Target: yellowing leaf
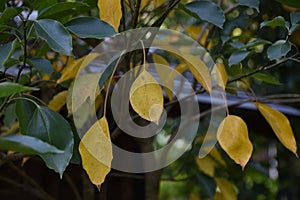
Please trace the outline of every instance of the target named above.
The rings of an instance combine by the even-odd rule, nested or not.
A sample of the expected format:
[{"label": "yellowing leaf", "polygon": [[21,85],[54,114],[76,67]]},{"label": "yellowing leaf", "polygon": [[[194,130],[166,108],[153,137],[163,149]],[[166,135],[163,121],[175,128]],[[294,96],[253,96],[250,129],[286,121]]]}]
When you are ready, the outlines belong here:
[{"label": "yellowing leaf", "polygon": [[243,170],[249,160],[251,156],[253,148],[250,140],[249,140],[247,127],[245,123],[240,117],[232,115],[229,115],[222,121],[218,129],[217,133],[218,141],[221,146],[224,150],[229,156],[232,159],[238,164],[242,166]]},{"label": "yellowing leaf", "polygon": [[155,54],[152,54],[152,57],[155,64],[155,68],[158,75],[162,83],[167,96],[170,101],[173,99],[173,92],[172,94],[173,86],[173,82],[176,75],[177,74],[171,73],[158,65],[156,64],[160,64],[165,66],[169,66],[169,64],[164,58],[159,55]]},{"label": "yellowing leaf", "polygon": [[161,87],[159,85],[152,75],[146,71],[143,71],[136,79],[133,83],[130,89],[130,102],[133,108],[141,117],[145,119],[153,122],[158,123],[159,120],[163,110],[163,96]]},{"label": "yellowing leaf", "polygon": [[210,73],[205,63],[199,58],[195,56],[188,54],[183,54],[183,56],[189,64],[188,65],[190,70],[196,79],[202,86],[207,92],[211,93],[212,87]]},{"label": "yellowing leaf", "polygon": [[179,72],[180,73],[181,73],[185,72],[188,68],[187,64],[185,63],[179,63],[175,68],[175,70]]},{"label": "yellowing leaf", "polygon": [[295,138],[289,121],[285,115],[280,112],[275,110],[272,108],[264,104],[259,103],[255,103],[256,106],[265,119],[266,119],[272,128],[278,138],[283,145],[297,156],[297,147]]},{"label": "yellowing leaf", "polygon": [[210,156],[205,156],[207,157],[200,158],[196,158],[196,163],[198,167],[198,169],[204,173],[209,176],[214,177],[215,173],[215,169],[218,165],[217,164]]},{"label": "yellowing leaf", "polygon": [[213,199],[214,200],[236,200],[237,198],[237,192],[234,188],[234,187],[231,182],[225,179],[219,178],[214,179],[216,180],[217,186],[217,190]]},{"label": "yellowing leaf", "polygon": [[217,63],[216,66],[216,76],[217,84],[222,88],[225,90],[225,89],[227,82],[228,79],[224,64],[222,63]]},{"label": "yellowing leaf", "polygon": [[49,101],[48,107],[55,111],[59,111],[66,103],[67,90],[63,91],[55,95],[50,102]]},{"label": "yellowing leaf", "polygon": [[57,84],[59,84],[69,79],[75,78],[76,77],[78,72],[80,68],[84,68],[85,67],[92,61],[97,57],[99,56],[99,54],[94,52],[89,54],[88,55],[76,60],[73,60],[71,59],[68,64],[62,71],[61,73],[62,73],[61,77],[57,80]]},{"label": "yellowing leaf", "polygon": [[107,121],[105,117],[103,117],[94,124],[86,133],[81,140],[79,146],[79,150],[82,160],[82,166],[86,171],[92,183],[99,187],[104,181],[107,174],[109,173],[112,159],[113,158],[112,153],[112,146],[109,133],[109,129]]},{"label": "yellowing leaf", "polygon": [[97,4],[100,11],[100,19],[108,23],[113,26],[116,32],[118,32],[119,24],[120,26],[120,21],[122,16],[121,1],[122,0],[98,0],[98,4]]}]

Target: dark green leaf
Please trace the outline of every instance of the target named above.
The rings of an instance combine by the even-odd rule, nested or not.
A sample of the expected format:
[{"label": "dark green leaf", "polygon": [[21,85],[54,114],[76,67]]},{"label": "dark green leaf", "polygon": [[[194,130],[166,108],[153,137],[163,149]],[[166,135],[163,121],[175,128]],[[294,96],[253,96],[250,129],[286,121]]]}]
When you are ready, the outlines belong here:
[{"label": "dark green leaf", "polygon": [[63,152],[64,151],[60,150],[53,146],[34,137],[27,136],[21,135],[8,135],[10,136],[0,137],[0,149],[3,150],[10,150],[26,154],[45,154],[49,153],[62,154]]},{"label": "dark green leaf", "polygon": [[121,54],[120,52],[119,54],[115,55],[109,62],[107,66],[101,75],[101,76],[98,83],[100,89],[102,89],[105,83],[112,74],[113,71],[118,59]]},{"label": "dark green leaf", "polygon": [[34,67],[40,71],[41,75],[47,74],[51,74],[53,71],[53,70],[52,66],[49,60],[41,58],[37,58],[29,60],[31,61]]},{"label": "dark green leaf", "polygon": [[15,93],[23,92],[26,91],[38,90],[38,88],[34,88],[21,85],[16,83],[10,82],[3,82],[1,83],[0,84],[0,98],[9,96]]},{"label": "dark green leaf", "polygon": [[3,67],[7,61],[10,57],[13,52],[14,48],[14,45],[15,41],[8,43],[4,45],[0,46],[0,67]]},{"label": "dark green leaf", "polygon": [[258,0],[238,0],[238,2],[239,4],[247,6],[251,8],[256,9],[256,11],[259,11],[259,7],[260,1]]},{"label": "dark green leaf", "polygon": [[79,13],[85,12],[89,10],[89,6],[87,4],[79,2],[61,2],[50,6],[41,11],[38,18],[41,19],[49,18],[57,20],[61,18]]},{"label": "dark green leaf", "polygon": [[0,18],[0,24],[5,24],[14,17],[20,13],[20,11],[19,11],[13,7],[9,7],[8,9],[7,7],[1,15]]},{"label": "dark green leaf", "polygon": [[15,111],[16,103],[12,103],[10,104],[9,104],[6,108],[3,113],[4,117],[4,123],[7,127],[11,127],[12,123],[16,120],[16,115]]},{"label": "dark green leaf", "polygon": [[300,8],[300,1],[296,0],[275,0],[281,3],[282,4],[292,7],[296,8]]},{"label": "dark green leaf", "polygon": [[260,25],[261,29],[263,27],[283,27],[288,29],[289,27],[289,23],[286,21],[285,20],[282,16],[278,16],[273,19],[268,21],[266,21],[262,22]]},{"label": "dark green leaf", "polygon": [[[49,168],[59,173],[61,177],[72,156],[74,140],[73,135],[71,128],[69,124],[61,115],[47,107],[44,107],[33,104],[35,107],[32,115],[32,109],[29,113],[25,112],[17,114],[20,123],[28,122],[26,129],[25,134],[31,136],[36,137],[58,148],[59,149],[64,150],[64,154],[42,154],[41,156],[44,161]],[[20,104],[26,105],[28,102]],[[29,121],[25,118],[29,118]],[[19,101],[24,101],[23,99]]]},{"label": "dark green leaf", "polygon": [[79,17],[72,20],[65,24],[65,27],[71,31],[74,34],[81,38],[91,38],[102,39],[105,37],[109,37],[115,34],[117,34],[116,33],[113,27],[107,23],[97,18],[91,17]]},{"label": "dark green leaf", "polygon": [[289,41],[282,40],[278,40],[278,41],[268,48],[267,52],[269,60],[277,60],[287,55],[287,53],[289,53],[291,49],[291,45]]},{"label": "dark green leaf", "polygon": [[50,7],[57,3],[57,0],[36,0],[32,5],[32,9],[36,10],[40,12],[48,7]]},{"label": "dark green leaf", "polygon": [[214,195],[216,190],[217,185],[216,184],[215,180],[208,176],[202,173],[198,173],[196,176],[197,180],[203,189],[207,196],[210,196],[208,197],[213,198]]},{"label": "dark green leaf", "polygon": [[188,11],[193,13],[193,17],[197,16],[200,19],[211,23],[222,29],[225,21],[225,17],[223,12],[220,7],[215,4],[215,3],[207,1],[195,1],[185,5],[184,7],[180,6],[186,11]]},{"label": "dark green leaf", "polygon": [[266,72],[259,72],[261,73],[257,73],[251,76],[252,77],[258,80],[271,84],[277,85],[281,85],[280,81],[274,76],[273,76],[270,74]]},{"label": "dark green leaf", "polygon": [[241,50],[243,51],[239,51],[232,54],[229,58],[229,66],[240,63],[242,61],[250,54],[250,51],[245,51]]},{"label": "dark green leaf", "polygon": [[[32,118],[33,115],[36,108],[35,104],[31,103],[33,102],[22,100],[17,100],[16,102],[16,106],[15,110],[17,117],[17,118],[19,122],[19,127],[20,131],[22,134],[26,134],[27,128],[27,127],[29,123]],[[22,98],[26,98],[24,97],[22,96]]]},{"label": "dark green leaf", "polygon": [[255,47],[259,45],[271,44],[271,42],[266,40],[261,39],[258,39],[254,40],[248,43],[240,49],[251,48]]},{"label": "dark green leaf", "polygon": [[35,21],[34,26],[38,36],[45,40],[48,43],[49,47],[55,51],[60,52],[69,56],[73,55],[72,54],[72,40],[71,36],[67,31],[64,26],[57,21],[49,19],[41,19],[43,20],[39,20]]}]

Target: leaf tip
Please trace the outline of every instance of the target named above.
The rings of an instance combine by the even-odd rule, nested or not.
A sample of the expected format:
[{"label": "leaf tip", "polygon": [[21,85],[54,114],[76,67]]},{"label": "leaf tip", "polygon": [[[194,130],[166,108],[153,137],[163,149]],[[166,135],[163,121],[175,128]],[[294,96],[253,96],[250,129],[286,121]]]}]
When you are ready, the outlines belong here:
[{"label": "leaf tip", "polygon": [[97,185],[98,192],[100,192],[101,188],[101,184]]}]

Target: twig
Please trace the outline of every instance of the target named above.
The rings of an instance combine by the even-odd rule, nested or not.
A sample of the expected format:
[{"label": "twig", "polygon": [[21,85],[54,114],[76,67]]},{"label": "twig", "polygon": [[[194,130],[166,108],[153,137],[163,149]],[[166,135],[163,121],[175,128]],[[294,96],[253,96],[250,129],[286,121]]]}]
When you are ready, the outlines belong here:
[{"label": "twig", "polygon": [[135,5],[133,17],[132,22],[132,28],[135,29],[137,27],[139,15],[140,8],[141,4],[141,0],[137,0]]},{"label": "twig", "polygon": [[12,162],[22,159],[27,156],[29,156],[21,153],[15,153],[17,154],[13,154],[3,155],[2,153],[0,160],[0,167],[4,164],[8,162]]}]

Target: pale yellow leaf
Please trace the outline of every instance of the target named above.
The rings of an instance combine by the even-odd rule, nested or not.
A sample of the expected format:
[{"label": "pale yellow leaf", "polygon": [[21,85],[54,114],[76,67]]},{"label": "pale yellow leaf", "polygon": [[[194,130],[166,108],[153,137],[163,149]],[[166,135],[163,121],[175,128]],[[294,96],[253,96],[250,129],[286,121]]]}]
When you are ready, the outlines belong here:
[{"label": "pale yellow leaf", "polygon": [[113,157],[112,152],[112,146],[109,133],[109,129],[107,121],[105,117],[103,117],[94,124],[86,133],[81,140],[79,146],[79,150],[82,160],[82,166],[86,171],[92,183],[99,186],[104,182],[106,175],[110,172],[111,162]]},{"label": "pale yellow leaf", "polygon": [[99,56],[99,53],[91,52],[93,53],[88,54],[88,55],[76,60],[71,59],[68,63],[68,65],[62,70],[61,74],[62,74],[60,78],[57,80],[57,84],[59,84],[69,79],[75,78],[76,77],[79,70],[85,67],[97,57]]},{"label": "pale yellow leaf", "polygon": [[196,163],[198,167],[198,169],[207,175],[211,177],[214,177],[215,173],[215,169],[218,165],[211,157],[207,155],[206,157],[200,158],[196,158]]},{"label": "pale yellow leaf", "polygon": [[225,179],[221,178],[215,178],[215,180],[217,184],[217,190],[213,199],[216,200],[237,200],[237,192],[234,187],[232,183],[229,181]]},{"label": "pale yellow leaf", "polygon": [[63,91],[55,95],[51,100],[48,105],[48,107],[55,111],[59,111],[66,103],[67,90]]},{"label": "pale yellow leaf", "polygon": [[173,91],[172,93],[174,79],[176,75],[175,73],[169,73],[169,71],[165,69],[156,64],[160,64],[165,66],[169,66],[170,64],[161,56],[156,54],[152,54],[152,57],[155,64],[155,68],[158,75],[163,85],[163,87],[169,100],[172,101],[173,97]]},{"label": "pale yellow leaf", "polygon": [[118,32],[119,24],[120,26],[120,21],[122,16],[121,1],[122,0],[98,0],[98,4],[97,4],[100,11],[100,19],[108,23],[113,26],[116,32]]},{"label": "pale yellow leaf", "polygon": [[150,121],[154,122],[158,124],[158,122],[163,111],[163,100],[164,102],[162,90],[160,86],[151,74],[146,71],[143,71],[136,79],[133,83],[130,89],[130,102],[134,110],[143,118],[149,121]]},{"label": "pale yellow leaf", "polygon": [[188,66],[190,70],[195,78],[202,86],[207,92],[211,93],[212,87],[211,78],[209,70],[205,63],[199,58],[193,55],[187,54],[183,54],[184,59],[188,62]]},{"label": "pale yellow leaf", "polygon": [[245,123],[240,117],[232,115],[229,115],[222,121],[218,129],[217,135],[219,143],[224,150],[229,156],[232,159],[238,164],[242,166],[243,169],[248,162],[251,156],[253,148],[248,136],[248,131],[247,127]]},{"label": "pale yellow leaf", "polygon": [[295,138],[289,121],[285,115],[278,111],[264,104],[260,103],[255,103],[256,106],[260,112],[270,125],[281,143],[288,149],[292,152],[297,156],[297,147]]},{"label": "pale yellow leaf", "polygon": [[222,88],[223,88],[224,91],[228,80],[228,79],[224,64],[222,63],[217,63],[216,66],[216,76],[217,84]]},{"label": "pale yellow leaf", "polygon": [[175,68],[175,70],[179,72],[179,73],[183,73],[184,72],[188,69],[188,65],[186,63],[182,62],[183,63],[179,63]]}]

